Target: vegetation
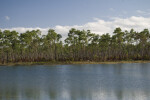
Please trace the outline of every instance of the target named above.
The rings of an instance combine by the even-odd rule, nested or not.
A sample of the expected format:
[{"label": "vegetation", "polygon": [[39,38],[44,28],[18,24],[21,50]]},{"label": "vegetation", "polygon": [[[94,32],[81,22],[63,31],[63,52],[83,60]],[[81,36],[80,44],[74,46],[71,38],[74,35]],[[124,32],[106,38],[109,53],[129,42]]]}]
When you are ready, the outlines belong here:
[{"label": "vegetation", "polygon": [[39,30],[26,31],[25,33],[19,33],[15,31],[6,30],[2,31],[0,29],[0,63],[4,64],[5,63],[27,62],[50,62],[59,61],[57,62],[64,61],[112,61],[133,60],[150,60],[150,34],[148,29],[144,29],[143,31],[139,32],[137,32],[132,29],[129,31],[122,31],[121,28],[116,28],[113,33],[113,35],[110,35],[109,33],[101,35],[101,36],[97,34],[91,33],[90,30],[84,31],[86,30],[79,30],[72,28],[69,32],[67,37],[63,43],[61,40],[62,36],[60,34],[56,33],[54,29],[49,29],[47,35],[42,35],[41,37],[41,31]]}]

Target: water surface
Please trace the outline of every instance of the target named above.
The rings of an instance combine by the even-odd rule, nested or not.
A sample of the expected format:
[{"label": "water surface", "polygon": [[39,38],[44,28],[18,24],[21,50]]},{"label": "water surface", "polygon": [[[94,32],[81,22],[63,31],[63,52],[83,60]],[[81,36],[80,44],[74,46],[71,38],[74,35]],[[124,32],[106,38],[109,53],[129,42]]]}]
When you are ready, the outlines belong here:
[{"label": "water surface", "polygon": [[3,66],[0,67],[0,100],[149,100],[150,96],[150,63],[134,63],[132,64],[97,64],[75,65],[67,65],[45,66],[41,65],[35,66],[15,66],[11,67]]}]

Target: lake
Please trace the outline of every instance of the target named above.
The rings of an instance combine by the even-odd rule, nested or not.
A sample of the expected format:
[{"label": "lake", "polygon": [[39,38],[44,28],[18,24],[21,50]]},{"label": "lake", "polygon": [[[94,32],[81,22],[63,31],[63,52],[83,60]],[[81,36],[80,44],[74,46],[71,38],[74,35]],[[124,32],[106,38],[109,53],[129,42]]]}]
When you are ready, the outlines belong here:
[{"label": "lake", "polygon": [[45,65],[23,66],[12,66],[14,67],[6,66],[0,66],[0,100],[149,100],[150,96],[150,63],[133,63],[131,64],[96,64],[74,65],[49,65],[51,66]]}]

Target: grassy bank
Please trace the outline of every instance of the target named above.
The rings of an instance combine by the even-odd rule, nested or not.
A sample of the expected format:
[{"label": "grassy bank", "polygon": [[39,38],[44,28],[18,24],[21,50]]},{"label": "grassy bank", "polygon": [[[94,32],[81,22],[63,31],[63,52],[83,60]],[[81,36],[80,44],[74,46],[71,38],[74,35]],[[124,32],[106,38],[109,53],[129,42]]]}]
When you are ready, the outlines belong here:
[{"label": "grassy bank", "polygon": [[9,66],[24,65],[58,65],[73,64],[111,64],[126,63],[150,63],[150,61],[147,61],[139,60],[137,61],[107,61],[103,62],[89,61],[72,61],[58,62],[59,61],[55,62],[57,61],[49,62],[24,62],[10,63],[0,64],[0,66]]}]

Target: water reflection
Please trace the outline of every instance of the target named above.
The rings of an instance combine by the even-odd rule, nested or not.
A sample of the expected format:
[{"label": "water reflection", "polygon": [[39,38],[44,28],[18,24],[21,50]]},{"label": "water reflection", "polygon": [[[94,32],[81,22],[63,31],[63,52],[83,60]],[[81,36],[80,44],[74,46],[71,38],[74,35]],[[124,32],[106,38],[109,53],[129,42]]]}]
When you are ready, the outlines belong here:
[{"label": "water reflection", "polygon": [[0,100],[130,100],[148,100],[150,97],[150,77],[149,79],[150,73],[150,64],[145,64],[105,64],[97,65],[99,64],[91,65],[79,65],[45,66],[39,66],[27,67],[23,66],[13,67],[0,67]]}]

